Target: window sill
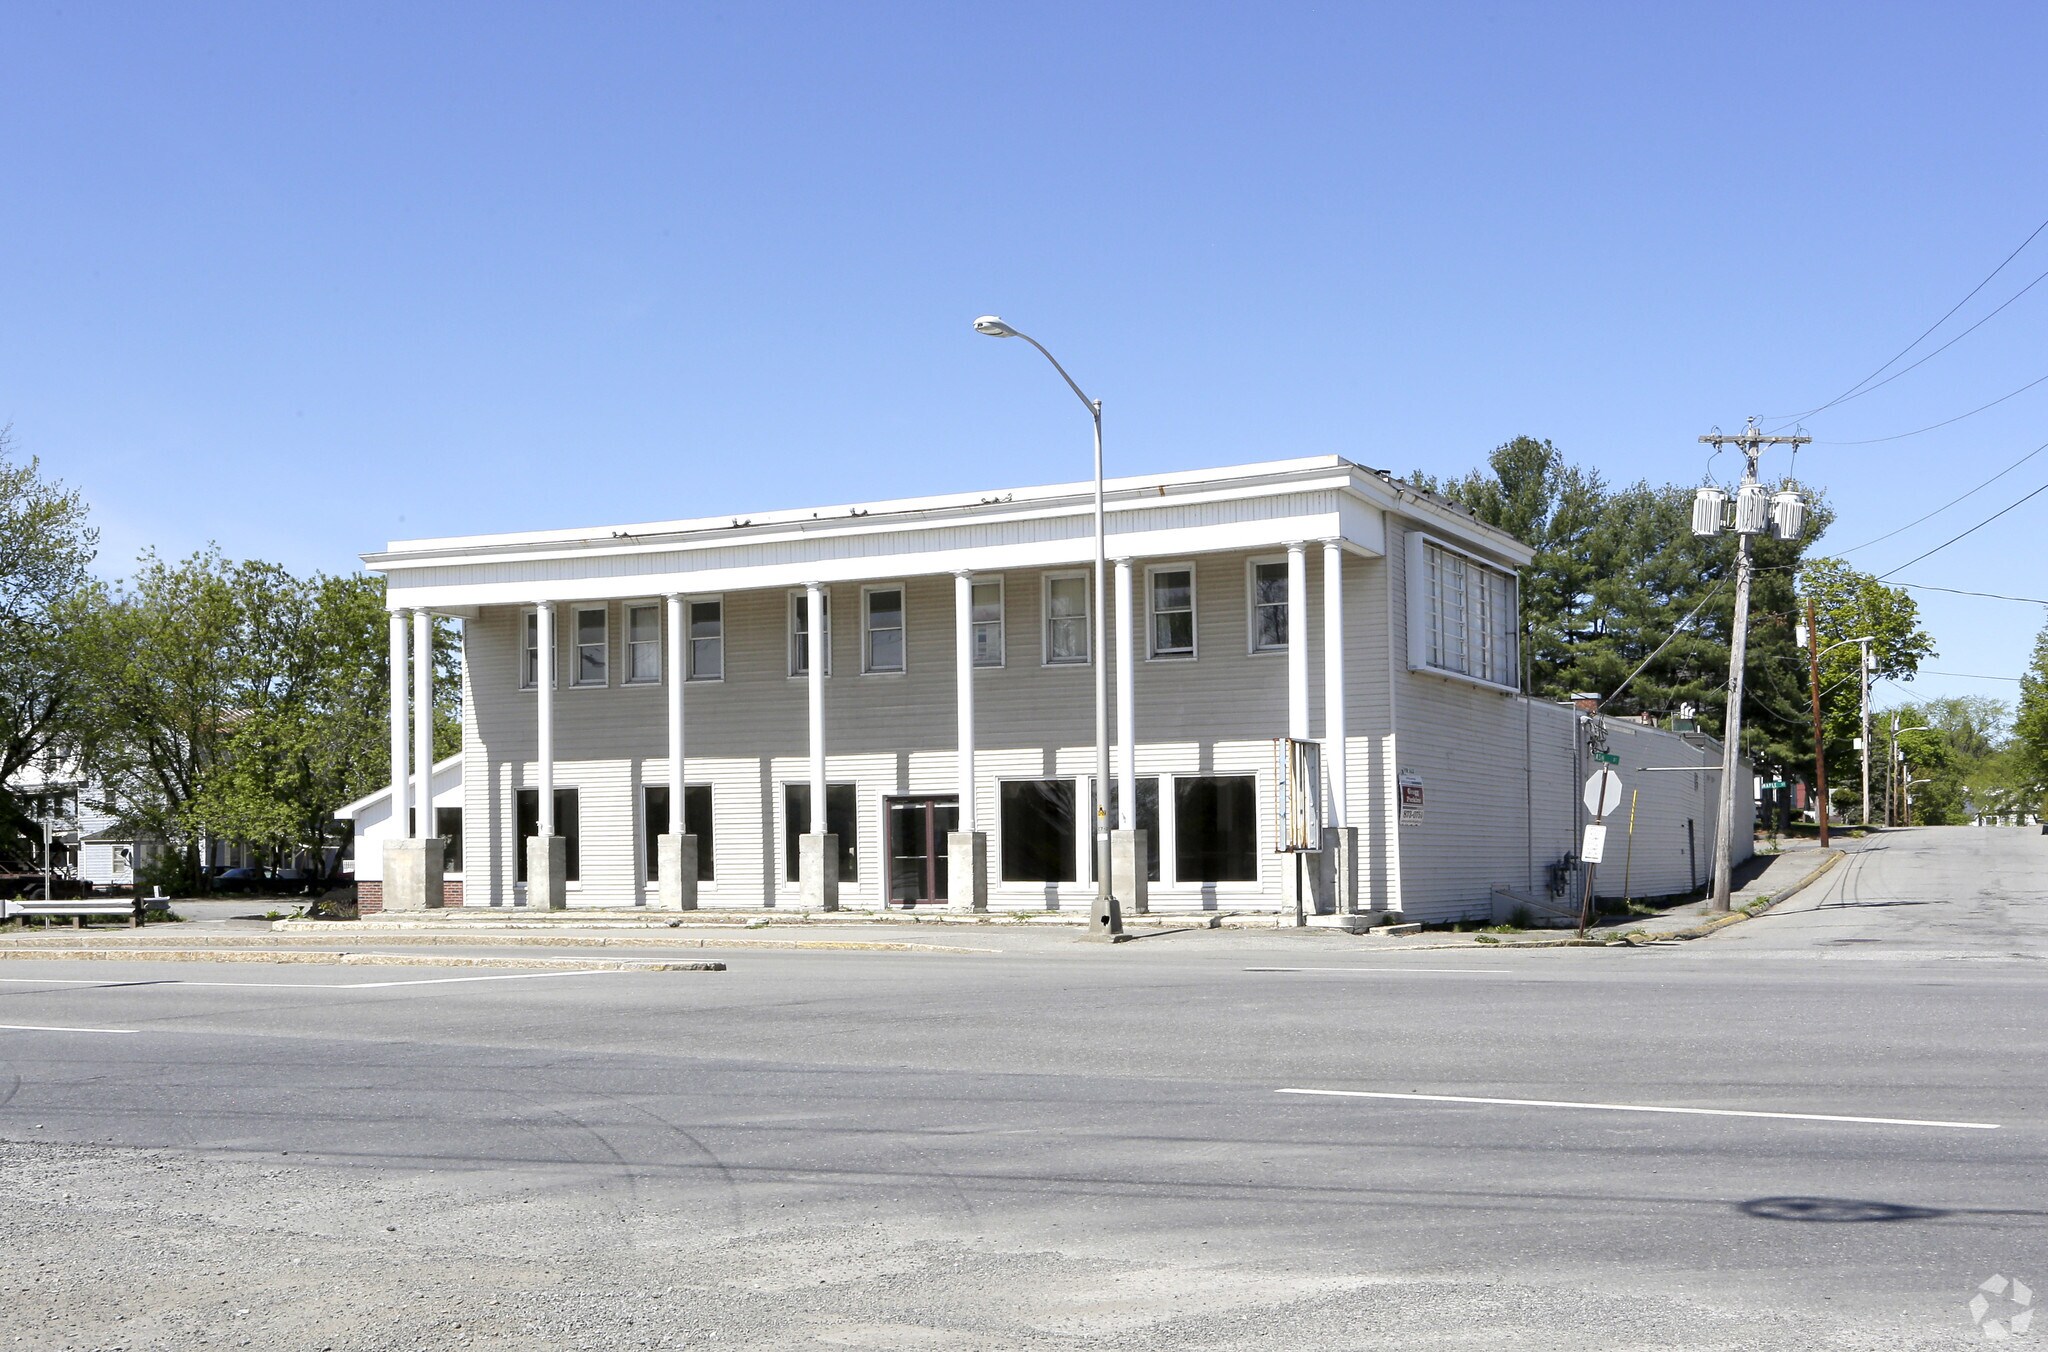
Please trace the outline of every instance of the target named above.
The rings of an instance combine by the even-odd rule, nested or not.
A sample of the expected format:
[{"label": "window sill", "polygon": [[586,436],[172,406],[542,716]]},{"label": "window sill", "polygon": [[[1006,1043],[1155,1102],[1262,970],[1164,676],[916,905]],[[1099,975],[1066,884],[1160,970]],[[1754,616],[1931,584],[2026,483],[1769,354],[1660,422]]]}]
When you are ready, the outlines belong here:
[{"label": "window sill", "polygon": [[1517,695],[1521,693],[1519,687],[1500,684],[1467,674],[1426,665],[1416,665],[1411,663],[1409,667],[1411,674],[1431,676],[1455,683],[1468,685],[1481,689],[1505,695]]}]

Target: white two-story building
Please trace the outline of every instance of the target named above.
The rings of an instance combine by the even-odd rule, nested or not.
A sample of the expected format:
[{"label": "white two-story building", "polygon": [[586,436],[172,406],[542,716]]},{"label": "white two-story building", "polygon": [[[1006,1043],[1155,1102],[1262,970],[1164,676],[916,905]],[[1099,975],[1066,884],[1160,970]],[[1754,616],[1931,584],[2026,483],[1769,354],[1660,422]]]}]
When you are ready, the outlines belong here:
[{"label": "white two-story building", "polygon": [[[1570,707],[1521,699],[1516,569],[1532,557],[1525,545],[1380,471],[1321,457],[1109,481],[1105,521],[1111,575],[1098,648],[1090,483],[610,527],[396,542],[364,563],[386,577],[392,618],[395,792],[380,809],[396,839],[356,852],[361,906],[792,907],[811,905],[1086,909],[1094,892],[1095,663],[1107,663],[1114,751],[1107,815],[1121,836],[1119,893],[1159,911],[1291,907],[1297,861],[1276,851],[1276,738],[1319,740],[1326,786],[1324,850],[1304,872],[1314,907],[1443,920],[1487,915],[1495,887],[1536,893],[1578,840],[1583,721]],[[426,732],[405,711],[431,707],[431,661],[406,661],[434,615],[464,622],[463,756],[433,774],[430,812],[412,812]],[[1670,796],[1697,857],[1711,857],[1711,798]],[[1652,750],[1676,766],[1709,765],[1711,752],[1662,733]],[[1644,776],[1665,791],[1701,775]]]}]

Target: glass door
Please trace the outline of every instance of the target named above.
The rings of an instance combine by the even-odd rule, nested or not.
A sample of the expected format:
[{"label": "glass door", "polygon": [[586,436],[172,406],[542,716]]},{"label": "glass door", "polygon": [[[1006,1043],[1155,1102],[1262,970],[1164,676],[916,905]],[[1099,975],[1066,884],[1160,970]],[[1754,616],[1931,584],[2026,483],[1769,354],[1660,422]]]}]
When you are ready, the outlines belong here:
[{"label": "glass door", "polygon": [[944,904],[949,898],[947,834],[957,829],[958,801],[952,796],[885,799],[886,829],[889,851],[889,904],[905,906]]}]

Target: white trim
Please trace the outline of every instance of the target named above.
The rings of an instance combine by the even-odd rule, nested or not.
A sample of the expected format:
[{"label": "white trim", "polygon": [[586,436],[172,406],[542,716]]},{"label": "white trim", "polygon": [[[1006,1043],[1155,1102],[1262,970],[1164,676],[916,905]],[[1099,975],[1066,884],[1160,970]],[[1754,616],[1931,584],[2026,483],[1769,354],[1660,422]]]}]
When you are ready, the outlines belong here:
[{"label": "white trim", "polygon": [[[1257,598],[1257,567],[1262,566],[1278,566],[1282,571],[1282,580],[1284,584],[1288,559],[1284,552],[1276,555],[1255,555],[1247,557],[1245,570],[1247,654],[1254,656],[1285,655],[1294,636],[1290,625],[1288,643],[1262,647],[1258,643],[1257,612],[1262,608]],[[1286,609],[1285,598],[1277,605],[1284,615]]]},{"label": "white trim", "polygon": [[[574,603],[569,606],[568,634],[570,640],[571,689],[598,689],[611,687],[610,602]],[[602,680],[590,681],[582,679],[582,650],[585,646],[581,634],[581,617],[594,611],[603,617],[604,676]]]},{"label": "white trim", "polygon": [[[1091,665],[1096,656],[1093,651],[1093,606],[1092,572],[1085,569],[1048,570],[1042,574],[1041,593],[1041,665],[1068,668],[1079,668]],[[1077,580],[1081,580],[1084,606],[1079,618],[1086,655],[1082,658],[1053,658],[1051,592],[1055,581]],[[1060,617],[1070,621],[1076,617]]]},{"label": "white trim", "polygon": [[[817,627],[810,624],[807,615],[807,668],[801,671],[796,668],[796,627],[797,603],[807,597],[807,588],[795,588],[788,593],[785,636],[785,661],[787,677],[793,680],[808,679],[808,658],[815,655],[808,650],[819,646],[811,641],[815,636],[808,631]],[[821,671],[827,679],[832,675],[831,589],[825,586],[821,593],[823,620],[823,649],[825,660]],[[723,613],[721,608],[721,629],[723,632]]]},{"label": "white trim", "polygon": [[968,579],[970,590],[970,606],[969,637],[971,642],[975,625],[990,621],[974,621],[971,616],[973,587],[992,585],[997,589],[997,618],[994,622],[998,631],[998,643],[996,660],[992,662],[971,661],[975,670],[1004,668],[1007,663],[1007,592],[1004,576],[1000,574],[977,574],[969,572]]},{"label": "white trim", "polygon": [[[908,673],[908,587],[902,582],[883,581],[863,584],[861,590],[861,675],[900,677]],[[899,598],[897,633],[902,644],[901,665],[895,668],[877,668],[872,665],[872,651],[871,598],[876,592],[896,591]]]},{"label": "white trim", "polygon": [[[642,687],[663,685],[667,677],[665,654],[665,607],[662,597],[629,599],[620,601],[621,625],[621,687],[632,686]],[[632,611],[643,608],[652,609],[655,613],[653,646],[655,675],[650,678],[635,678],[633,674],[633,660]]]},{"label": "white trim", "polygon": [[[1192,561],[1179,562],[1166,561],[1146,564],[1144,598],[1146,660],[1176,662],[1197,660],[1199,655],[1199,601],[1196,566]],[[1155,579],[1160,573],[1185,572],[1188,578],[1189,602],[1188,606],[1190,647],[1185,651],[1161,652],[1157,650],[1155,623]]]},{"label": "white trim", "polygon": [[[686,682],[719,683],[725,681],[726,659],[726,631],[723,593],[689,594],[683,598],[683,649]],[[705,676],[698,673],[696,661],[693,608],[700,604],[716,604],[719,613],[717,642],[719,646],[719,675]]]}]

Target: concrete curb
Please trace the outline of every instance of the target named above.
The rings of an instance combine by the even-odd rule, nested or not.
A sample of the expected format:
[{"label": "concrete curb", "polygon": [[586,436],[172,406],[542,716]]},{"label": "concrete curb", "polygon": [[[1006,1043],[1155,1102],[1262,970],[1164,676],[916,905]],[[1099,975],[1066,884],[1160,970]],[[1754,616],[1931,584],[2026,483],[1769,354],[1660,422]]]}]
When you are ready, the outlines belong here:
[{"label": "concrete curb", "polygon": [[974,955],[995,954],[997,949],[878,940],[781,939],[760,937],[679,935],[671,931],[642,932],[635,935],[562,933],[556,934],[511,933],[481,929],[466,933],[383,932],[355,929],[352,922],[310,922],[319,928],[279,935],[231,934],[209,935],[188,934],[139,939],[126,930],[98,944],[73,936],[65,938],[19,937],[0,939],[0,957],[13,952],[47,952],[60,949],[146,949],[154,945],[224,951],[280,945],[346,942],[384,946],[416,946],[499,947],[685,949],[836,950]]},{"label": "concrete curb", "polygon": [[1623,936],[1622,941],[1634,947],[1665,940],[1687,941],[1706,937],[1718,931],[1768,912],[1799,893],[1846,858],[1846,852],[1831,848],[1822,862],[1784,890],[1772,896],[1766,904],[1753,910],[1745,908],[1686,929],[1652,936],[1646,940],[1633,940]]},{"label": "concrete curb", "polygon": [[0,960],[86,960],[113,961],[354,965],[452,968],[509,968],[552,971],[640,971],[655,972],[726,971],[726,964],[719,961],[639,961],[620,959],[565,959],[488,957],[443,955],[313,952],[301,950],[90,948],[0,950]]}]

